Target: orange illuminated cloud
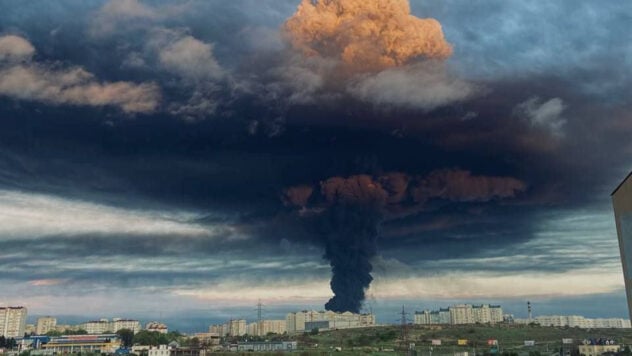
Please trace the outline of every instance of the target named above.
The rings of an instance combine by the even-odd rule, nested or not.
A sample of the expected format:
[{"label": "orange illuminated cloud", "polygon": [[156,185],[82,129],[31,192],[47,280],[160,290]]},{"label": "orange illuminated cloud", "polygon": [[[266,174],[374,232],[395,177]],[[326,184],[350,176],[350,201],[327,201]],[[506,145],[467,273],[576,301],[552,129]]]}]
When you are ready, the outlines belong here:
[{"label": "orange illuminated cloud", "polygon": [[319,56],[341,60],[346,69],[356,72],[378,71],[391,67],[403,65],[417,58],[434,59],[447,59],[452,53],[452,47],[445,39],[439,22],[434,19],[421,19],[411,15],[408,0],[303,0],[296,12],[284,25],[284,34],[293,47],[310,56]]}]

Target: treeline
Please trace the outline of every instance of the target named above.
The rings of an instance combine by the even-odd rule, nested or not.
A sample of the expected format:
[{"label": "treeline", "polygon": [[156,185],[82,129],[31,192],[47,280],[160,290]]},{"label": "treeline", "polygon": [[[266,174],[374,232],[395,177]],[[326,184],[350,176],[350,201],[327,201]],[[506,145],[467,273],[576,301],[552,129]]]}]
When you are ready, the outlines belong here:
[{"label": "treeline", "polygon": [[141,330],[133,336],[132,343],[134,345],[149,345],[151,346],[166,345],[174,341],[181,345],[186,344],[186,337],[177,331],[173,331],[163,334],[158,332],[145,330]]},{"label": "treeline", "polygon": [[66,329],[62,332],[55,330],[51,330],[49,331],[44,335],[52,337],[56,337],[64,335],[87,335],[88,333],[86,330],[82,329],[73,330],[69,329]]},{"label": "treeline", "polygon": [[16,347],[17,345],[17,343],[15,339],[13,338],[5,338],[4,336],[0,336],[0,348],[12,349]]}]

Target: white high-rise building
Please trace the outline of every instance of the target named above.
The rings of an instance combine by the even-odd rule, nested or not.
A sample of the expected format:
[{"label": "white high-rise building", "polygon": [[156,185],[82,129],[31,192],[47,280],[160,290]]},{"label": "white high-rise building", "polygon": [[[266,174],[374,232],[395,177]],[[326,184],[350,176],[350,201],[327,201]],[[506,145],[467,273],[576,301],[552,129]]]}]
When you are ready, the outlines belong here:
[{"label": "white high-rise building", "polygon": [[415,324],[463,324],[486,323],[493,324],[503,322],[503,312],[501,306],[497,305],[490,305],[486,304],[482,305],[458,304],[445,309],[442,308],[436,311],[425,310],[421,312],[415,312],[414,321]]},{"label": "white high-rise building", "polygon": [[490,321],[492,324],[496,323],[500,323],[504,321],[504,317],[502,307],[499,305],[491,305],[489,306],[490,314]]},{"label": "white high-rise building", "polygon": [[0,307],[0,335],[6,338],[12,338],[23,337],[25,332],[27,313],[27,308],[19,306],[20,307]]},{"label": "white high-rise building", "polygon": [[259,322],[255,322],[248,324],[248,328],[247,335],[264,336],[269,333],[280,334],[286,333],[286,320],[262,320]]},{"label": "white high-rise building", "polygon": [[472,305],[466,304],[458,304],[452,306],[449,308],[450,312],[450,318],[451,324],[455,325],[462,324],[474,324],[473,311]]},{"label": "white high-rise building", "polygon": [[318,329],[334,329],[357,328],[371,326],[375,325],[375,314],[357,314],[349,312],[339,313],[331,311],[310,311],[304,310],[304,311],[286,314],[286,329],[288,333],[301,332],[307,330],[311,330],[311,327],[306,328],[306,325],[314,325],[318,324]]},{"label": "white high-rise building", "polygon": [[472,308],[472,321],[475,323],[491,323],[491,315],[490,306],[488,305],[473,305]]},{"label": "white high-rise building", "polygon": [[128,319],[114,318],[111,322],[107,319],[102,319],[98,320],[90,321],[79,325],[79,328],[86,330],[89,334],[93,334],[114,333],[122,329],[131,329],[134,333],[138,333],[142,329],[139,321],[137,320]]},{"label": "white high-rise building", "polygon": [[38,335],[44,335],[50,331],[55,330],[57,323],[57,319],[53,317],[48,316],[46,317],[41,317],[37,319],[37,322],[35,332]]},{"label": "white high-rise building", "polygon": [[114,318],[111,324],[110,328],[112,332],[116,332],[122,329],[127,329],[132,330],[135,334],[139,332],[142,328],[140,323],[138,320]]},{"label": "white high-rise building", "polygon": [[[542,326],[563,327],[592,328],[630,328],[630,320],[619,318],[602,318],[594,319],[586,318],[582,316],[574,315],[564,316],[566,315],[546,315],[535,317],[531,322],[534,322]],[[515,319],[515,322],[519,324],[525,324],[529,323],[529,319]]]},{"label": "white high-rise building", "polygon": [[87,331],[88,334],[102,334],[108,332],[114,332],[110,327],[110,323],[108,319],[101,319],[99,320],[95,320],[86,322],[79,325],[79,328]]},{"label": "white high-rise building", "polygon": [[228,334],[231,336],[242,336],[246,334],[247,332],[247,323],[245,319],[233,319],[235,320],[230,320],[228,323]]}]

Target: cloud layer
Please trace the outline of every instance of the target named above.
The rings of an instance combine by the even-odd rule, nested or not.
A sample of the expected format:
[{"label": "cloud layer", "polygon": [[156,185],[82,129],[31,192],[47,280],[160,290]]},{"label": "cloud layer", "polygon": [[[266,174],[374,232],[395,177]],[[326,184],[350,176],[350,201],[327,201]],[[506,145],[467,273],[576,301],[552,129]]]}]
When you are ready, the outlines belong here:
[{"label": "cloud layer", "polygon": [[[34,48],[30,43],[21,37],[9,35],[0,37],[0,59],[9,59],[8,63],[0,63],[0,95],[23,100],[41,101],[52,104],[61,104],[99,106],[115,106],[127,113],[149,113],[155,110],[159,103],[160,97],[158,87],[153,83],[138,84],[127,82],[100,83],[95,79],[94,75],[79,67],[59,68],[53,64],[33,62],[28,60],[34,54]],[[13,63],[15,59],[27,60],[25,63]]]}]

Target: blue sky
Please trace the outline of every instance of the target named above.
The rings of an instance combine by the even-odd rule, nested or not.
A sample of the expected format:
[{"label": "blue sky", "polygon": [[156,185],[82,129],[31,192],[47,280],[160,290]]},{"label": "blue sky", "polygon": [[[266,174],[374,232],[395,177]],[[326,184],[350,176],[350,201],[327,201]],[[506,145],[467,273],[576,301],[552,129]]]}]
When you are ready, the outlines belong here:
[{"label": "blue sky", "polygon": [[[330,52],[307,56],[283,36],[282,25],[296,11],[299,1],[164,2],[158,1],[113,0],[84,2],[66,1],[0,2],[0,222],[0,285],[0,305],[25,304],[33,315],[54,314],[67,318],[133,316],[146,320],[164,318],[184,331],[189,317],[200,315],[198,325],[237,315],[251,318],[258,299],[262,299],[274,316],[305,306],[321,309],[330,297],[331,261],[341,254],[368,256],[371,280],[362,309],[372,306],[383,323],[404,303],[412,309],[445,306],[457,301],[501,303],[509,313],[523,316],[527,299],[537,304],[536,314],[566,313],[598,317],[625,317],[627,312],[609,193],[632,168],[632,119],[629,100],[632,47],[628,30],[632,9],[621,2],[560,1],[548,4],[535,1],[410,1],[412,16],[437,19],[454,53],[446,59],[411,58],[395,67],[356,71]],[[366,182],[384,195],[366,195]],[[358,182],[352,201],[344,192]],[[371,214],[351,221],[367,206]],[[353,250],[359,240],[368,247]],[[326,194],[335,187],[336,199]]]}]

